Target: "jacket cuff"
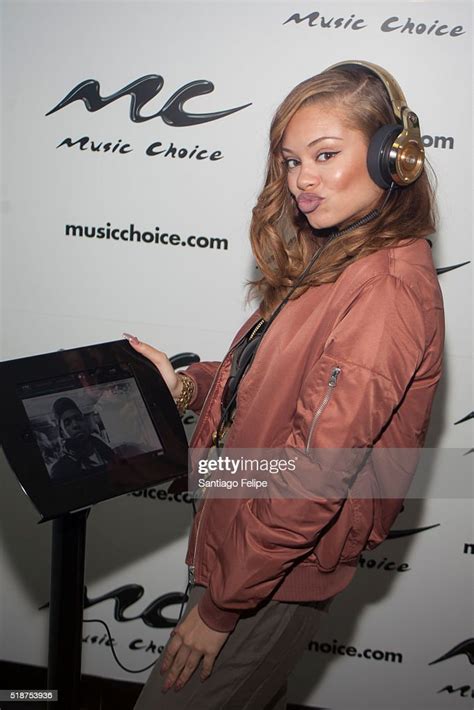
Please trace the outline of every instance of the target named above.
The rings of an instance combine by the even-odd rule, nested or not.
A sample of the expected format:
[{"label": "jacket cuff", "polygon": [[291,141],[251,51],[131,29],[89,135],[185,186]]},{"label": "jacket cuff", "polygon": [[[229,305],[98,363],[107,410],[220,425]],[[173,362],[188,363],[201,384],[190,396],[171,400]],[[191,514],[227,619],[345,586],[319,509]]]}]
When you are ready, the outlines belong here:
[{"label": "jacket cuff", "polygon": [[198,603],[198,613],[204,623],[212,629],[216,631],[229,633],[233,631],[240,616],[238,612],[221,609],[213,602],[208,588]]}]

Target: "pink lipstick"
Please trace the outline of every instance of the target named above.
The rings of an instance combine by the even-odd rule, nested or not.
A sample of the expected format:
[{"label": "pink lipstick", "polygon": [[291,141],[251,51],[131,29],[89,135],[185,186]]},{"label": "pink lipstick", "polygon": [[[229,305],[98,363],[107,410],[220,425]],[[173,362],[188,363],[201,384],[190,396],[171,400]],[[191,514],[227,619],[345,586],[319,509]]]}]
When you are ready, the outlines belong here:
[{"label": "pink lipstick", "polygon": [[299,208],[302,212],[306,214],[314,211],[320,205],[324,198],[322,198],[310,193],[300,193],[297,198],[297,203]]}]

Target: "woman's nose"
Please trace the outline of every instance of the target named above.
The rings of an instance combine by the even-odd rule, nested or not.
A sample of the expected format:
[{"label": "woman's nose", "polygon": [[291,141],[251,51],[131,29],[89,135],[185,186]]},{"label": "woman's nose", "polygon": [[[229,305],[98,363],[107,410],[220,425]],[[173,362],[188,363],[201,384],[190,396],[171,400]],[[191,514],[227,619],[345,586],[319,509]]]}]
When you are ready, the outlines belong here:
[{"label": "woman's nose", "polygon": [[297,185],[300,190],[305,190],[318,185],[321,181],[317,167],[313,164],[301,164],[299,172],[297,178]]}]

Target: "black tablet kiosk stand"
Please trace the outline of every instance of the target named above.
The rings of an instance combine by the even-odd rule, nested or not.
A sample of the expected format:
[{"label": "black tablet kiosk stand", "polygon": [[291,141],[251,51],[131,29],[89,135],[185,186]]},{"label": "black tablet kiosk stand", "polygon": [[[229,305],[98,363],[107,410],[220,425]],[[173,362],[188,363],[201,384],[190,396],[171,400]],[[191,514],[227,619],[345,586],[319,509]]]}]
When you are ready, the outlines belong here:
[{"label": "black tablet kiosk stand", "polygon": [[82,635],[82,623],[84,599],[84,580],[86,525],[90,508],[64,515],[52,521],[52,547],[49,622],[48,667],[48,689],[58,690],[58,702],[47,703],[49,708],[59,710],[79,710],[81,667]]},{"label": "black tablet kiosk stand", "polygon": [[9,361],[0,362],[0,389],[2,396],[0,415],[0,436],[6,457],[22,488],[42,516],[41,522],[52,521],[52,546],[48,664],[48,690],[58,690],[58,699],[47,703],[50,710],[80,710],[80,689],[86,529],[87,517],[93,504],[139,489],[183,478],[187,473],[187,440],[180,416],[167,387],[156,368],[136,353],[126,341],[122,340]]}]

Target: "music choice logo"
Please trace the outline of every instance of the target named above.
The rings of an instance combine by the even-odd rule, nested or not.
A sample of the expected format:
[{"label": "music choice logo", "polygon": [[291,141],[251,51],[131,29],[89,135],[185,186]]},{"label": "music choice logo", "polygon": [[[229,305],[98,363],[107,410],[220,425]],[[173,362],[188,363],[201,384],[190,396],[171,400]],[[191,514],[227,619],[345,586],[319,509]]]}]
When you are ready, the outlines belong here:
[{"label": "music choice logo", "polygon": [[[50,116],[77,101],[82,101],[88,112],[93,113],[102,110],[112,103],[126,96],[130,97],[129,118],[133,123],[142,123],[159,117],[167,125],[175,128],[188,127],[215,121],[247,108],[251,103],[208,113],[192,113],[184,107],[190,99],[214,92],[214,84],[207,80],[194,80],[182,86],[169,97],[159,111],[148,115],[142,112],[144,108],[163,88],[164,80],[161,75],[150,74],[141,77],[108,96],[102,96],[99,82],[95,79],[88,79],[80,82],[45,115]],[[222,151],[196,145],[176,145],[172,142],[165,146],[161,140],[155,140],[145,150],[145,155],[152,157],[168,158],[167,162],[187,160],[216,162],[224,157]],[[131,153],[135,150],[132,145],[121,138],[111,140],[103,137],[97,140],[88,135],[82,135],[75,139],[68,135],[56,147],[96,153],[121,156]]]}]

